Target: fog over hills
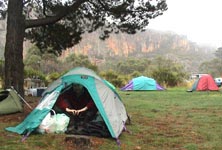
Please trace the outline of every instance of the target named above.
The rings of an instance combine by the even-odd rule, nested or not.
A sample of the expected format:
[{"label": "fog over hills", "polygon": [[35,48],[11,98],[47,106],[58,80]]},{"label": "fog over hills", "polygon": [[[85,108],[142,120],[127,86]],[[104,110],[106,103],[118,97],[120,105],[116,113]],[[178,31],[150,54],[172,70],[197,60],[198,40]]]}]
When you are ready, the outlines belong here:
[{"label": "fog over hills", "polygon": [[[217,48],[198,45],[193,42],[188,40],[186,36],[170,32],[162,32],[154,30],[146,30],[148,31],[138,33],[134,35],[122,34],[114,34],[104,41],[99,40],[99,32],[95,32],[90,34],[85,34],[82,41],[77,45],[64,51],[61,57],[65,57],[71,53],[80,53],[88,56],[97,60],[109,60],[106,58],[114,57],[118,57],[119,59],[127,57],[142,58],[152,59],[159,56],[165,57],[173,60],[183,64],[186,69],[190,72],[198,73],[198,68],[201,63],[205,61],[208,61],[214,58],[214,53]],[[4,53],[5,38],[6,32],[6,26],[4,21],[0,21],[0,58],[3,59]],[[26,44],[24,44],[24,50],[27,50]]]},{"label": "fog over hills", "polygon": [[63,52],[63,58],[71,53],[79,53],[87,55],[92,58],[101,59],[106,60],[107,57],[117,57],[121,59],[121,57],[127,57],[142,58],[152,59],[160,56],[171,59],[184,65],[187,71],[194,73],[198,72],[198,68],[201,63],[205,61],[208,61],[214,58],[214,53],[217,48],[198,45],[193,42],[188,40],[186,36],[179,35],[171,32],[161,32],[153,30],[148,30],[145,32],[143,32],[132,35],[125,34],[111,35],[109,39],[102,41],[98,39],[99,35],[98,32],[85,35],[81,43]]}]

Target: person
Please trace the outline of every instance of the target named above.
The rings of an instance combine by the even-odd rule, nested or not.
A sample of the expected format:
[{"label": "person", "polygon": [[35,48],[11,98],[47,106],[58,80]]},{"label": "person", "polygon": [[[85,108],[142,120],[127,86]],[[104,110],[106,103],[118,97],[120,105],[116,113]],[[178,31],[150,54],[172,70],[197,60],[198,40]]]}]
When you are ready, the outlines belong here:
[{"label": "person", "polygon": [[98,110],[97,109],[94,102],[87,89],[81,85],[79,84],[73,84],[71,88],[60,95],[55,105],[60,109],[66,114],[70,117],[70,122],[68,126],[67,132],[73,132],[76,128],[76,130],[80,127],[84,127],[84,125],[94,119]]}]

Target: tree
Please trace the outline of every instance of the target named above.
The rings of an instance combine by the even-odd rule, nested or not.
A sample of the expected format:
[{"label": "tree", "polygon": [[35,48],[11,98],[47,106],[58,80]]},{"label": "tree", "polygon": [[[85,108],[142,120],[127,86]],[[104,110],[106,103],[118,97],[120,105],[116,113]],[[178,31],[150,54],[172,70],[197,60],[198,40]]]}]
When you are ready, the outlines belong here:
[{"label": "tree", "polygon": [[118,63],[116,68],[119,73],[124,74],[131,74],[135,72],[136,71],[143,73],[148,67],[150,65],[151,61],[147,59],[140,58],[140,59],[131,58],[127,58],[127,59],[123,61],[122,59],[119,63]]},{"label": "tree", "polygon": [[22,95],[24,94],[23,83],[24,79],[23,48],[23,43],[24,39],[29,39],[37,45],[42,51],[47,50],[50,46],[53,53],[58,54],[67,47],[71,47],[76,44],[81,40],[81,35],[87,32],[92,32],[98,29],[102,30],[100,38],[103,39],[108,38],[110,33],[124,32],[132,35],[138,31],[143,31],[147,26],[150,20],[160,15],[167,10],[167,6],[165,0],[158,0],[154,1],[144,0],[98,0],[34,0],[5,0],[0,3],[0,17],[4,19],[5,13],[5,3],[7,6],[7,29],[5,49],[5,71],[5,88],[12,86]]},{"label": "tree", "polygon": [[222,76],[222,65],[221,67],[222,59],[222,47],[220,47],[216,50],[215,55],[216,58],[209,61],[204,62],[200,65],[199,69],[201,72],[208,73],[215,77],[217,76],[220,77]]},{"label": "tree", "polygon": [[158,57],[152,62],[157,65],[152,69],[152,77],[158,81],[158,83],[167,85],[168,86],[175,86],[182,82],[187,76],[186,72],[184,71],[184,67],[177,62],[175,62],[172,60],[160,57]]},{"label": "tree", "polygon": [[45,52],[46,53],[41,53],[39,48],[35,46],[31,47],[30,47],[26,53],[24,60],[25,69],[31,68],[40,72],[43,74],[49,74],[53,72],[63,72],[64,70],[63,65],[61,61],[59,61],[58,56],[57,58],[54,54]]},{"label": "tree", "polygon": [[78,55],[74,54],[72,54],[68,56],[63,63],[64,65],[65,67],[66,65],[66,70],[69,70],[70,68],[79,67],[77,66],[85,67],[89,68],[95,71],[96,73],[98,70],[97,66],[92,64],[89,59],[88,56],[82,55],[83,54]]},{"label": "tree", "polygon": [[215,55],[218,59],[220,59],[221,62],[222,60],[222,47],[220,47],[216,50]]},{"label": "tree", "polygon": [[214,59],[209,61],[204,62],[200,65],[199,70],[201,73],[205,73],[210,74],[214,77],[219,76],[217,77],[221,77],[222,69],[221,64],[221,60],[217,58]]},{"label": "tree", "polygon": [[218,59],[219,62],[215,64],[215,66],[213,67],[217,68],[217,71],[220,72],[216,75],[221,76],[222,76],[222,65],[221,67],[222,59],[222,47],[219,47],[216,52],[215,55]]}]

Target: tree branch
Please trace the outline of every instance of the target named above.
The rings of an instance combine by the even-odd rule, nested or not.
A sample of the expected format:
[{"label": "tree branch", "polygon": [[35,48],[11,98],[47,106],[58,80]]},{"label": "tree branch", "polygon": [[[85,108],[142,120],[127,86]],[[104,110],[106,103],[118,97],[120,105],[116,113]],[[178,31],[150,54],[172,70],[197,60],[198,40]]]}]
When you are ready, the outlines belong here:
[{"label": "tree branch", "polygon": [[89,0],[78,0],[70,6],[68,8],[67,6],[59,12],[58,11],[57,15],[53,16],[40,19],[36,19],[26,20],[25,25],[26,25],[25,27],[26,29],[29,28],[37,27],[45,25],[53,24],[58,21],[60,20],[72,12],[76,11],[80,6],[82,4],[88,1]]}]

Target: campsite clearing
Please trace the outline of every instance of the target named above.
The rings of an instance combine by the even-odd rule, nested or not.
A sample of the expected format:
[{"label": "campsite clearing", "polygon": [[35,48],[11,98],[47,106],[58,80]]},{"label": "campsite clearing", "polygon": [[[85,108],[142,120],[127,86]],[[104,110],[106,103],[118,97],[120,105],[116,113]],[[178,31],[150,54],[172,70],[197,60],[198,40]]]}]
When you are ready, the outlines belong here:
[{"label": "campsite clearing", "polygon": [[[118,91],[132,120],[131,125],[126,126],[131,133],[125,132],[121,134],[120,139],[122,150],[137,150],[142,149],[157,150],[161,149],[168,150],[176,149],[183,150],[201,150],[205,149],[210,150],[218,150],[222,149],[221,139],[222,135],[221,129],[222,119],[221,115],[222,113],[221,106],[222,108],[222,93],[218,92],[186,92],[186,88],[175,88],[164,91],[146,91],[126,92]],[[23,142],[20,141],[22,137],[20,135],[5,131],[4,128],[10,126],[20,123],[27,115],[31,110],[25,106],[25,111],[22,113],[0,116],[0,141],[2,150],[21,149],[27,150],[31,149],[35,150],[44,148],[45,150],[58,149],[65,150],[74,149],[72,143],[65,142],[66,134],[32,134]],[[118,146],[115,140],[111,138],[108,139],[104,138],[89,137],[92,141],[92,150],[106,150],[108,149],[117,150]],[[39,99],[38,97],[26,97],[25,98],[32,107],[36,106]]]}]

